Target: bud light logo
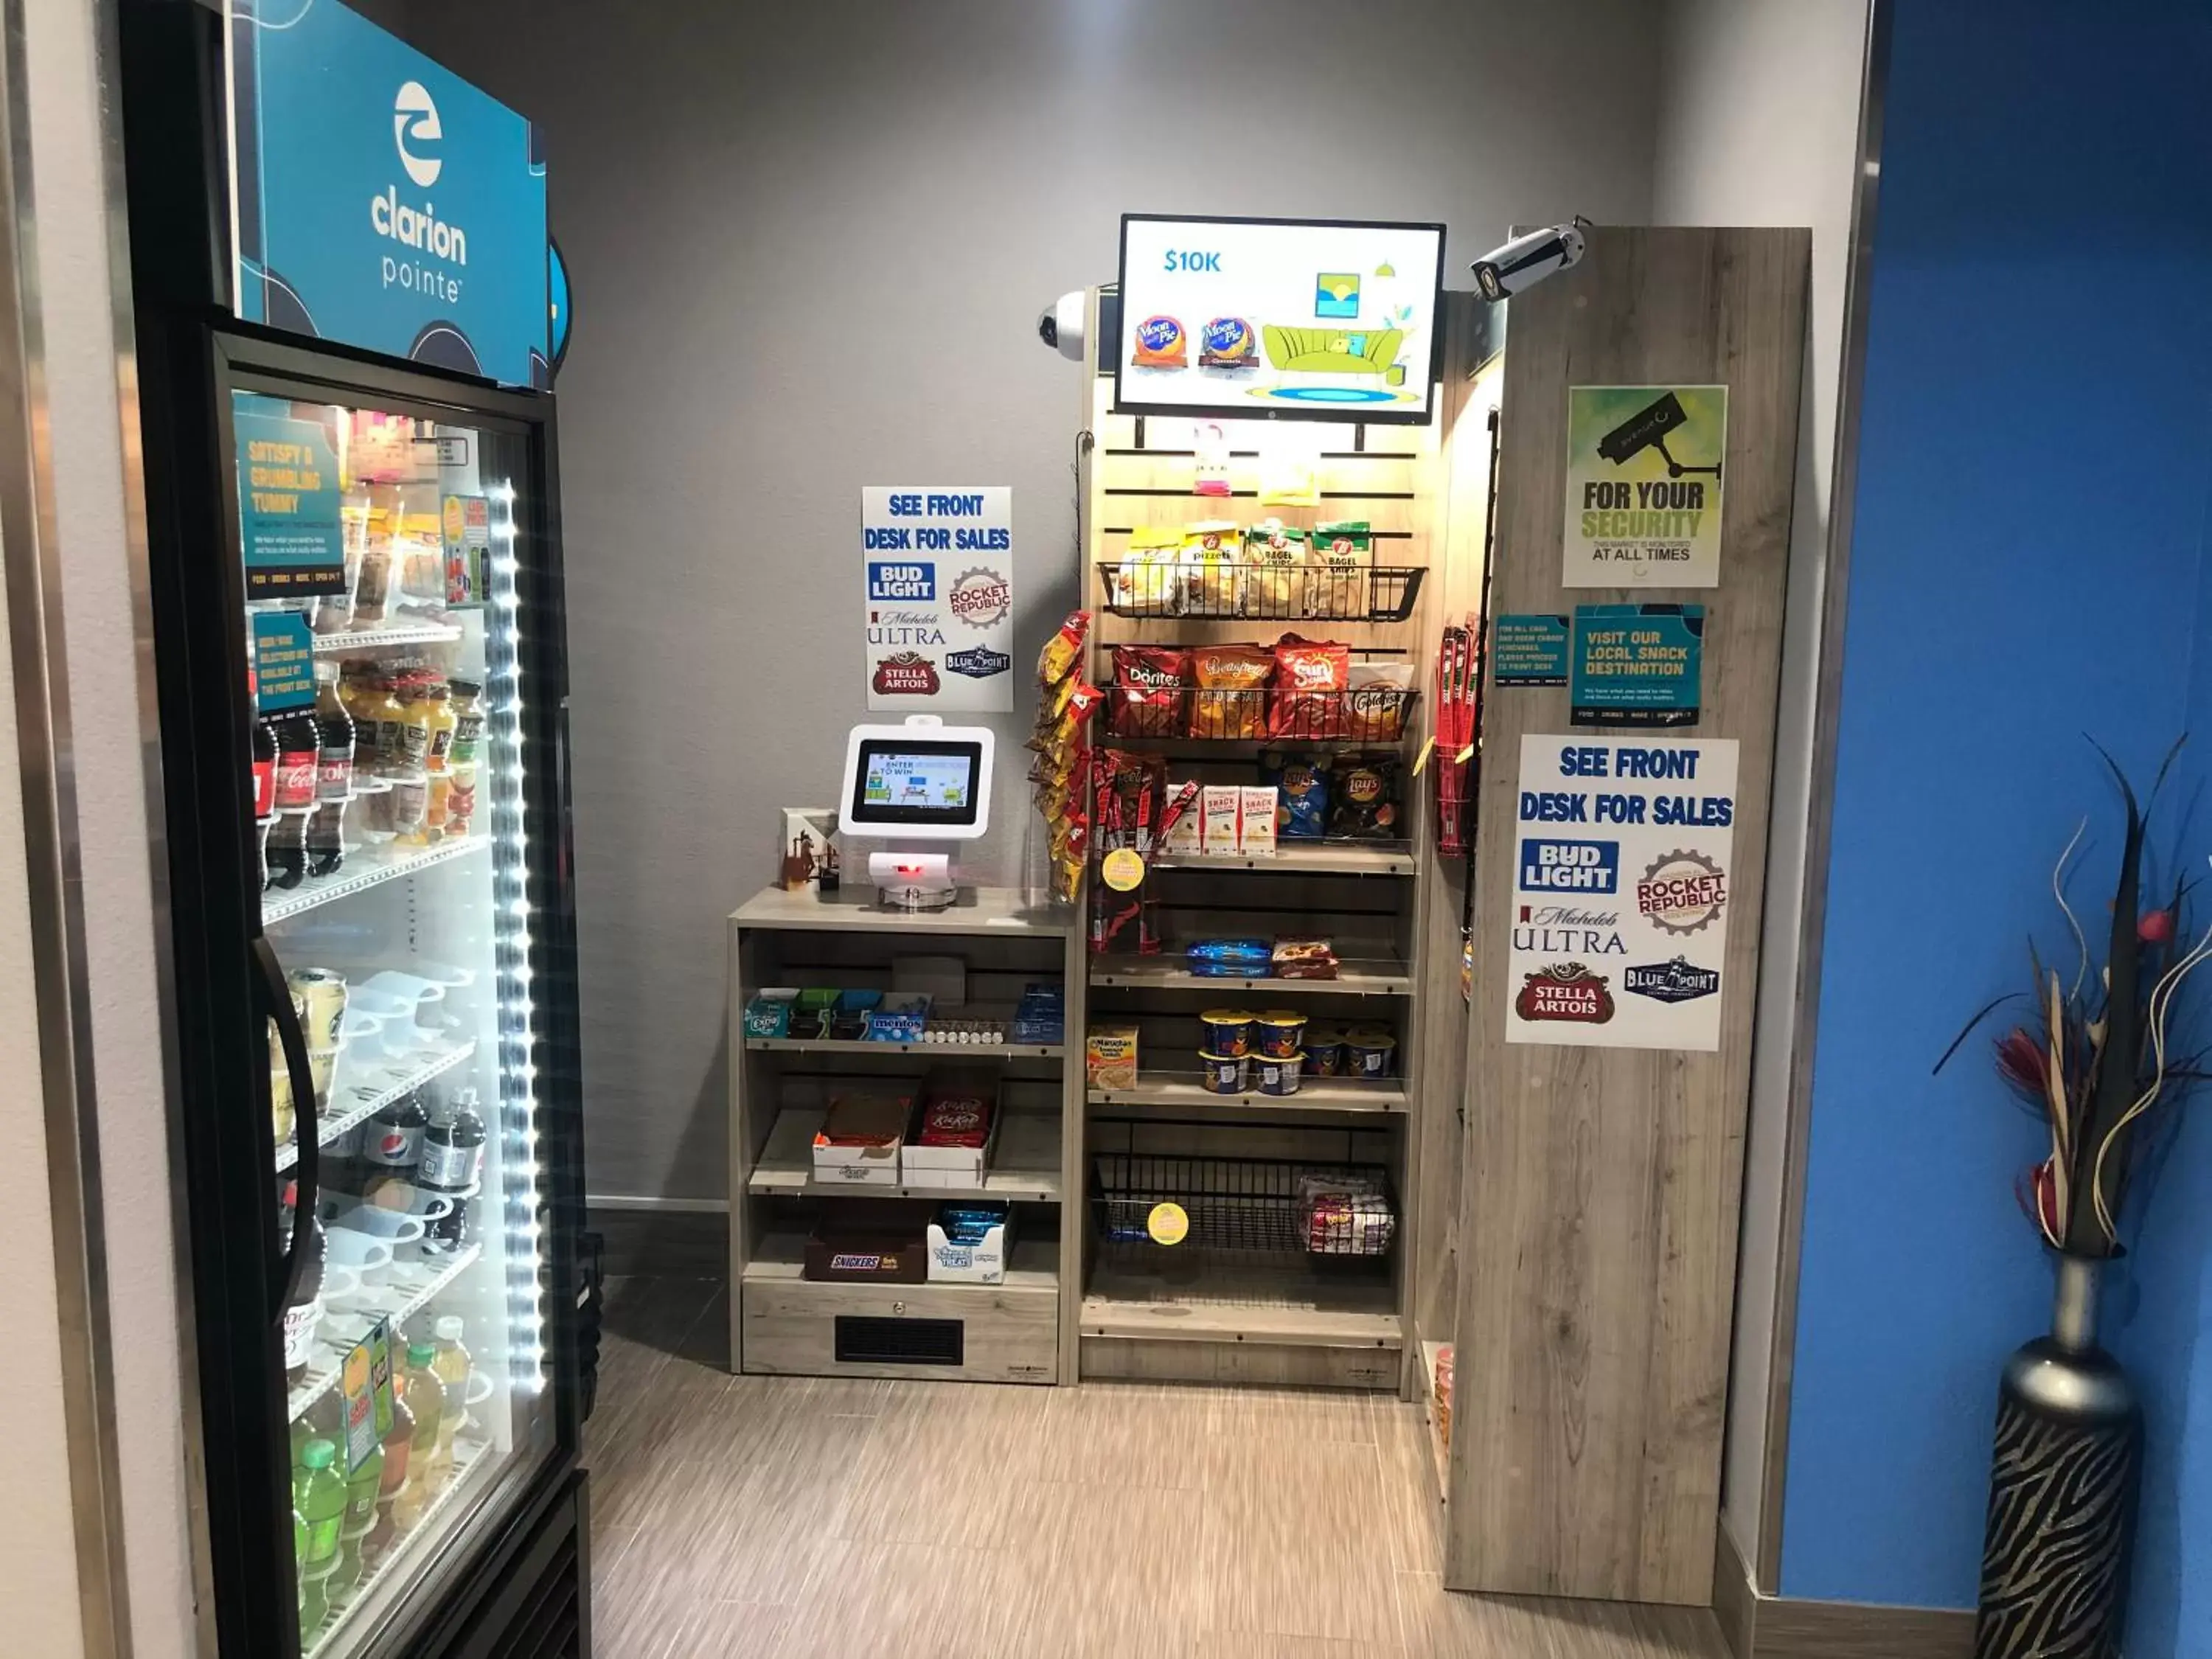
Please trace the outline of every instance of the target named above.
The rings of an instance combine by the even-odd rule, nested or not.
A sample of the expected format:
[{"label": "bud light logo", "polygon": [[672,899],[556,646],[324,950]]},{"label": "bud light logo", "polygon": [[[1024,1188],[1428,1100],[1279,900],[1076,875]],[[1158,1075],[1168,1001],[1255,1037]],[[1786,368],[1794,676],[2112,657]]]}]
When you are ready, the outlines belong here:
[{"label": "bud light logo", "polygon": [[1527,891],[1612,894],[1618,890],[1618,843],[1529,838],[1521,842],[1519,888]]},{"label": "bud light logo", "polygon": [[869,561],[867,568],[868,597],[871,602],[935,601],[937,592],[934,563],[917,562],[897,562]]}]

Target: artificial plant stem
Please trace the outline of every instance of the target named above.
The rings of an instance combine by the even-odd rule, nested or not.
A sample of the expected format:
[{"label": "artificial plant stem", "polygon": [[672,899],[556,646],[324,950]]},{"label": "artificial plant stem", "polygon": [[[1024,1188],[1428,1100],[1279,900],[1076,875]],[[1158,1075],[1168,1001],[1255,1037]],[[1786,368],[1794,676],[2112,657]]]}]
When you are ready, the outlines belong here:
[{"label": "artificial plant stem", "polygon": [[2062,1251],[2058,1256],[2051,1335],[2057,1346],[2069,1354],[2086,1354],[2096,1347],[2102,1261]]},{"label": "artificial plant stem", "polygon": [[2063,1235],[2067,1252],[2100,1258],[2112,1253],[2113,1241],[2099,1218],[2094,1194],[2098,1152],[2140,1092],[2143,1011],[2138,1001],[2140,866],[2144,825],[2132,793],[2121,780],[2128,815],[2118,886],[2115,896],[2107,958],[2106,1036],[2088,1102],[2085,1121],[2078,1125],[2071,1149],[2072,1166]]}]

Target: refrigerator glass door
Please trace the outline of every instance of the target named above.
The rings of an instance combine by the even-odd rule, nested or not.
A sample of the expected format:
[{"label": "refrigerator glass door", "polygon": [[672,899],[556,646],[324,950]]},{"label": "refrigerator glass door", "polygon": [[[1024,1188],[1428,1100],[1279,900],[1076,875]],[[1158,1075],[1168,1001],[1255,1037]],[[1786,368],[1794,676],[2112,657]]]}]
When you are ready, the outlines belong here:
[{"label": "refrigerator glass door", "polygon": [[373,1651],[432,1598],[553,1453],[556,1435],[544,1317],[546,1188],[532,1057],[530,836],[548,830],[525,822],[521,707],[514,528],[532,480],[521,434],[243,390],[232,394],[249,653],[256,679],[255,809],[262,843],[264,933],[288,980],[308,1074],[299,1078],[270,1023],[270,1102],[281,1221],[289,1239],[305,1158],[314,1159],[317,1222],[284,1313],[295,1511],[276,1520],[293,1540],[303,1652],[340,1656]]}]

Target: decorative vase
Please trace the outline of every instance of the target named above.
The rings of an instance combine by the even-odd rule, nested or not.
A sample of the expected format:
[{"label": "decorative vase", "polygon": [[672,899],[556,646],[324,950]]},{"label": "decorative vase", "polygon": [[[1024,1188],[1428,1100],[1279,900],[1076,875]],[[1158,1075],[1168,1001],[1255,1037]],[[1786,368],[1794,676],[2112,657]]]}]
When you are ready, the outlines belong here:
[{"label": "decorative vase", "polygon": [[2060,1255],[2051,1334],[2025,1345],[2007,1360],[2001,1383],[1978,1608],[1975,1659],[2118,1659],[2125,1613],[2140,1464],[2142,1419],[2136,1392],[2118,1363],[2096,1345],[2100,1260]]}]

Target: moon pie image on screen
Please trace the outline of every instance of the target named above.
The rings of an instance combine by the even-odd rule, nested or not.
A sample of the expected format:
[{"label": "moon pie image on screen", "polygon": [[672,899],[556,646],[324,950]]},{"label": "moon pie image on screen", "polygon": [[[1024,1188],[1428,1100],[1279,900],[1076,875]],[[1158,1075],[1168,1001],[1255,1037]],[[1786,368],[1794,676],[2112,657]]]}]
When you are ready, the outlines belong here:
[{"label": "moon pie image on screen", "polygon": [[1440,308],[1443,226],[1355,221],[1250,219],[1128,214],[1123,216],[1117,337],[1102,346],[1114,352],[1115,409],[1123,414],[1422,424],[1432,420],[1441,358]]}]

